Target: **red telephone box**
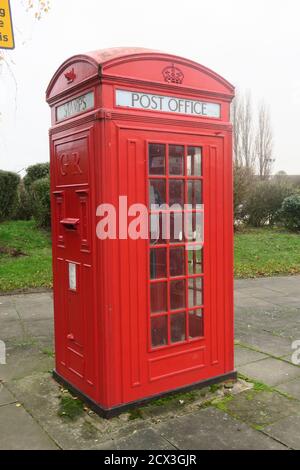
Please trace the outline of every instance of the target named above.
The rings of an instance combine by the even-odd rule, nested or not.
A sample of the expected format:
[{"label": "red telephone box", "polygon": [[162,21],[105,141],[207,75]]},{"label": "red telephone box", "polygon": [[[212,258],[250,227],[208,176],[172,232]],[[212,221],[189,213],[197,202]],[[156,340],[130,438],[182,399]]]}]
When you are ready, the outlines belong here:
[{"label": "red telephone box", "polygon": [[[154,51],[135,48],[115,48],[74,56],[62,64],[52,79],[47,90],[47,101],[51,107],[52,123],[50,134],[56,367],[55,378],[83,398],[96,411],[108,417],[130,406],[170,392],[213,383],[236,377],[233,361],[233,299],[232,130],[229,120],[230,103],[234,95],[234,87],[214,72],[190,60]],[[177,237],[159,231],[164,213],[155,210],[154,204],[180,204],[184,230],[179,230]],[[152,235],[153,223],[157,230],[154,238],[140,230],[140,236],[129,236],[127,229],[138,213],[137,207],[148,209],[146,217]],[[197,239],[198,221],[204,221],[203,238]],[[111,218],[109,237],[102,231],[109,214]],[[169,220],[174,226],[174,212]]]}]

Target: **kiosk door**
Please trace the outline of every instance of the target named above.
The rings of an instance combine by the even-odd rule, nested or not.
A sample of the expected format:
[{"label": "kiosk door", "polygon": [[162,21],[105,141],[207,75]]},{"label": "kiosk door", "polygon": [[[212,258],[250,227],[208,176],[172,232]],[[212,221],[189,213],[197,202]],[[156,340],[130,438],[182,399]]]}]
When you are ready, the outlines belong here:
[{"label": "kiosk door", "polygon": [[93,128],[89,127],[79,129],[71,129],[53,137],[51,164],[53,169],[52,178],[52,218],[53,240],[54,295],[55,307],[56,349],[56,363],[57,371],[62,372],[73,383],[93,396],[95,384],[95,376],[94,311],[94,301],[92,237],[91,225],[92,221],[92,213],[90,189],[90,174],[93,160],[94,144]]},{"label": "kiosk door", "polygon": [[[128,240],[127,254],[122,251],[123,265],[123,299],[127,299],[128,311],[124,302],[122,316],[123,322],[124,400],[129,401],[197,382],[209,377],[223,374],[225,370],[224,347],[226,303],[231,302],[225,291],[228,285],[224,276],[229,275],[231,268],[230,263],[226,265],[224,233],[224,224],[231,224],[230,207],[225,194],[227,184],[224,175],[224,145],[222,137],[210,137],[197,135],[124,130],[120,134],[120,145],[119,164],[121,169],[120,194],[128,194],[128,206],[135,203],[145,203],[149,210],[149,240]],[[166,223],[166,215],[160,205],[177,205],[169,214],[170,224]]]}]

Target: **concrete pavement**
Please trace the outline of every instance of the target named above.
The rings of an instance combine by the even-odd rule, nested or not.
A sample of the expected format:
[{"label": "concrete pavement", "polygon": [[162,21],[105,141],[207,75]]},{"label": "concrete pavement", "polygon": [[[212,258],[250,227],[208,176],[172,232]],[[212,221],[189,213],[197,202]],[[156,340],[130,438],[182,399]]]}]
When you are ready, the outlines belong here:
[{"label": "concrete pavement", "polygon": [[[213,387],[157,404],[153,404],[121,415],[108,421],[101,418],[85,408],[79,401],[73,402],[68,392],[61,389],[51,377],[50,372],[53,366],[53,330],[52,297],[50,292],[7,296],[0,296],[0,337],[7,345],[7,364],[0,367],[0,449],[185,449],[300,449],[300,367],[292,363],[292,342],[300,338],[300,276],[239,280],[235,283],[236,366],[241,377],[233,389]],[[70,400],[75,410],[70,419],[67,405]]]}]

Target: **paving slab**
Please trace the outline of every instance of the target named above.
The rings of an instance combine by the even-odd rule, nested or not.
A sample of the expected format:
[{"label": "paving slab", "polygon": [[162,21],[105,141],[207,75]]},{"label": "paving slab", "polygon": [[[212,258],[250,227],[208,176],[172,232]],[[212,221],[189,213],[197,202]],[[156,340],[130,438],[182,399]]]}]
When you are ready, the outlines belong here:
[{"label": "paving slab", "polygon": [[226,411],[236,418],[252,426],[267,426],[283,418],[290,416],[300,415],[300,403],[295,400],[287,398],[274,391],[259,391],[250,390],[250,391],[241,393],[235,396],[225,404]]},{"label": "paving slab", "polygon": [[21,322],[17,319],[10,318],[3,320],[2,318],[0,321],[1,328],[0,333],[0,339],[5,342],[7,342],[11,340],[17,340],[24,337],[24,331]]},{"label": "paving slab", "polygon": [[236,345],[235,348],[234,353],[235,363],[235,367],[238,367],[254,362],[264,359],[268,357],[267,355],[256,351]]},{"label": "paving slab", "polygon": [[21,402],[34,418],[47,433],[62,449],[71,450],[91,450],[101,448],[102,445],[114,437],[117,444],[110,443],[113,445],[118,445],[119,439],[130,437],[135,430],[139,430],[144,428],[145,424],[143,420],[135,420],[129,421],[124,419],[123,415],[107,420],[102,418],[93,413],[89,414],[83,411],[77,418],[73,420],[59,416],[59,412],[61,400],[63,393],[57,382],[47,373],[35,373],[33,375],[9,382],[7,386]]},{"label": "paving slab", "polygon": [[14,403],[10,405],[2,406],[0,408],[0,450],[55,450],[59,448],[55,444],[44,431],[25,410],[22,406],[17,407]]},{"label": "paving slab", "polygon": [[291,396],[299,400],[300,400],[300,378],[297,378],[297,379],[289,381],[289,382],[276,386],[276,389],[281,391],[282,392],[286,393]]},{"label": "paving slab", "polygon": [[9,346],[6,353],[6,365],[0,365],[0,379],[5,382],[24,377],[38,371],[45,372],[53,369],[54,362],[53,358],[41,351],[36,344],[32,344],[30,341],[27,343],[21,343]]},{"label": "paving slab", "polygon": [[275,294],[270,291],[264,296],[264,300],[269,303],[271,303],[279,307],[290,307],[299,308],[300,300],[300,296],[299,296],[295,294],[284,295],[279,293]]},{"label": "paving slab", "polygon": [[264,331],[280,337],[284,337],[290,340],[300,338],[300,309],[289,306],[287,307],[275,307],[270,310],[260,309],[251,309],[247,308],[243,309],[236,309],[235,314],[235,326],[237,334],[242,333],[248,334],[250,330],[257,331]]},{"label": "paving slab", "polygon": [[282,359],[289,363],[294,364],[293,357],[292,355],[294,351],[291,351],[291,353],[287,355],[282,357]]},{"label": "paving slab", "polygon": [[18,303],[16,303],[15,308],[20,316],[24,320],[31,320],[35,319],[39,320],[46,319],[53,319],[53,300],[48,295],[44,294],[44,298],[40,301],[31,303],[29,298],[28,300],[29,295],[25,296],[26,302],[25,301]]},{"label": "paving slab", "polygon": [[[278,297],[282,296],[282,293],[272,289],[271,286],[262,286],[262,283],[260,283],[255,286],[250,286],[245,289],[244,288],[241,292],[245,295],[250,296],[255,298],[264,300],[265,298],[266,297],[270,297],[272,294],[274,299]],[[237,291],[238,294],[241,291]]]},{"label": "paving slab", "polygon": [[12,305],[22,319],[23,320],[29,320],[36,319],[40,320],[45,319],[53,319],[53,300],[52,296],[48,293],[41,294],[26,294],[19,296],[13,296],[13,300]]},{"label": "paving slab", "polygon": [[300,280],[300,276],[299,275],[295,276],[287,276],[265,277],[249,279],[243,279],[235,280],[234,284],[237,291],[244,290],[255,287],[263,287],[287,294],[297,291],[297,289],[299,293]]},{"label": "paving slab", "polygon": [[[97,438],[98,434],[97,430],[93,427],[86,424],[83,419],[79,418],[73,421],[58,415],[61,393],[59,385],[55,382],[49,374],[34,373],[33,375],[9,382],[7,386],[22,403],[25,407],[44,430],[62,449],[93,449],[97,448],[98,442]],[[107,440],[108,436],[104,439]]]},{"label": "paving slab", "polygon": [[272,302],[268,301],[267,301],[262,298],[256,298],[249,294],[250,295],[245,295],[242,297],[236,296],[235,299],[235,308],[249,308],[256,309],[254,308],[267,309],[271,309],[275,307],[277,305]]},{"label": "paving slab", "polygon": [[151,428],[142,430],[136,431],[130,436],[121,439],[110,441],[98,447],[98,449],[107,450],[173,450],[177,448],[171,444],[158,433],[158,432]]},{"label": "paving slab", "polygon": [[249,331],[240,333],[237,329],[236,332],[236,340],[242,344],[250,346],[255,349],[261,352],[277,357],[282,357],[287,355],[291,353],[291,340],[287,338],[273,335],[271,333],[264,331],[260,331],[249,329]]},{"label": "paving slab", "polygon": [[17,401],[15,397],[0,383],[0,406],[1,406],[14,403]]},{"label": "paving slab", "polygon": [[290,416],[284,419],[280,420],[273,424],[265,428],[264,431],[266,433],[271,437],[283,443],[290,448],[294,450],[300,450],[300,416]]},{"label": "paving slab", "polygon": [[12,295],[3,296],[1,297],[3,300],[11,298],[14,304],[17,305],[22,305],[26,306],[41,303],[46,301],[46,300],[50,301],[53,299],[53,295],[51,291],[47,291],[43,292],[39,292],[29,293],[30,294],[23,293]]},{"label": "paving slab", "polygon": [[43,335],[39,336],[35,336],[34,340],[42,352],[43,351],[50,351],[54,352],[54,337],[51,335]]},{"label": "paving slab", "polygon": [[52,340],[54,334],[53,329],[53,318],[49,319],[37,319],[36,318],[32,319],[23,321],[23,323],[26,333],[30,336],[35,338],[38,337],[45,335],[51,338]]},{"label": "paving slab", "polygon": [[269,357],[260,361],[244,365],[238,368],[242,374],[271,386],[281,384],[289,381],[295,378],[300,377],[300,367],[291,364],[286,362]]},{"label": "paving slab", "polygon": [[272,289],[271,290],[279,292],[285,295],[299,294],[300,280],[300,275],[296,276],[274,277],[259,279],[256,280],[258,285],[265,287]]},{"label": "paving slab", "polygon": [[214,408],[207,408],[197,413],[186,415],[182,417],[173,419],[166,423],[161,424],[155,429],[173,445],[182,450],[233,450],[238,449],[243,450],[247,449],[252,450],[268,449],[269,450],[284,449],[286,447],[244,424],[236,420],[224,412]]},{"label": "paving slab", "polygon": [[[12,304],[7,302],[5,303],[0,302],[0,317],[1,327],[5,321],[18,321],[20,318],[13,305]],[[1,301],[1,296],[0,299]]]},{"label": "paving slab", "polygon": [[36,318],[40,319],[47,318],[53,318],[53,298],[52,293],[48,292],[43,293],[24,294],[0,296],[0,310],[12,309],[17,312],[20,318],[25,319],[31,319]]}]

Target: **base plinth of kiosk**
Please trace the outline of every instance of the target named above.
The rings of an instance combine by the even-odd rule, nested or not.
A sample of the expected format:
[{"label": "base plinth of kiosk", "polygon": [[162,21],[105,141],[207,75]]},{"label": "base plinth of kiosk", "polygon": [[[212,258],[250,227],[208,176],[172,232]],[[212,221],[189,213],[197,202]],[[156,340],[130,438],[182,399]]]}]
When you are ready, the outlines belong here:
[{"label": "base plinth of kiosk", "polygon": [[108,419],[130,409],[144,405],[156,399],[174,395],[177,393],[186,392],[196,389],[200,389],[208,386],[230,380],[237,380],[237,372],[233,371],[214,377],[181,387],[157,394],[134,401],[123,404],[121,404],[111,408],[105,408],[90,398],[66,380],[54,370],[53,373],[53,377],[57,382],[65,387],[73,394],[86,403],[87,406],[93,411],[102,417]]}]

